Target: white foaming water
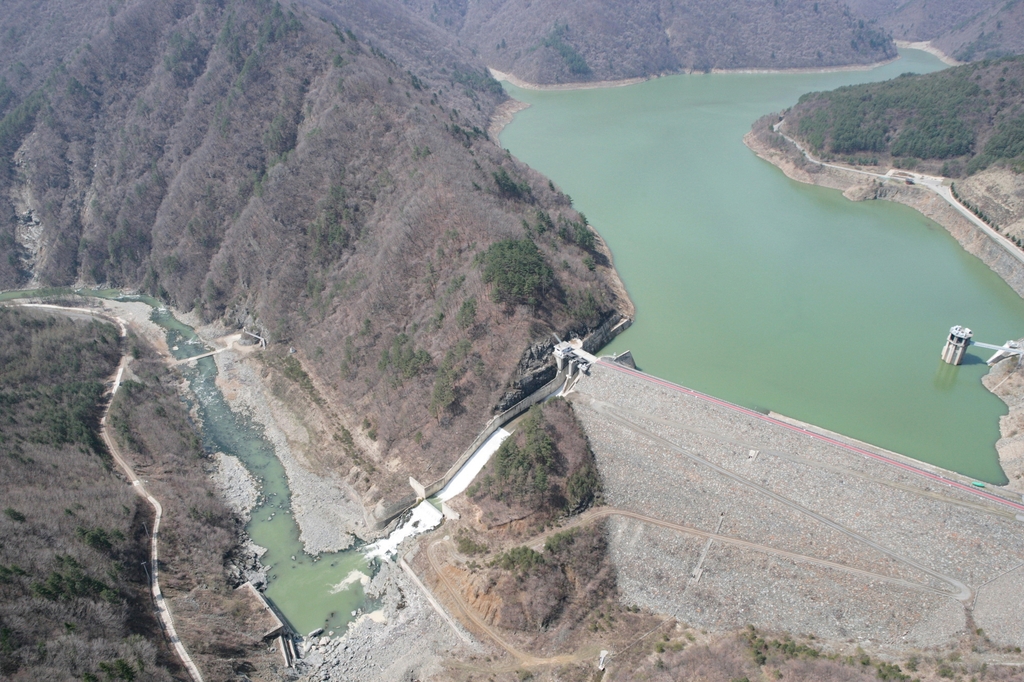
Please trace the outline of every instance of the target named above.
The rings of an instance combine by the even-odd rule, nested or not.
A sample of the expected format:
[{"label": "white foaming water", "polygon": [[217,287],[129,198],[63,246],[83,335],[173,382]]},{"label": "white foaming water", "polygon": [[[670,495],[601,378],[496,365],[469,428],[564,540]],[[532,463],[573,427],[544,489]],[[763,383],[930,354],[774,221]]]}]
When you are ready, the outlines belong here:
[{"label": "white foaming water", "polygon": [[437,495],[442,501],[446,501],[465,491],[480,472],[505,439],[511,434],[504,429],[499,427],[478,449],[445,487]]},{"label": "white foaming water", "polygon": [[337,594],[347,589],[358,581],[364,588],[370,583],[370,577],[358,570],[353,570],[340,582],[331,588],[330,594]]},{"label": "white foaming water", "polygon": [[[388,536],[368,546],[365,550],[367,560],[379,557],[393,559],[397,553],[397,548],[404,540],[437,527],[443,519],[443,514],[428,501],[424,501],[414,508],[411,518],[399,527]],[[499,428],[477,450],[443,489],[436,496],[444,502],[465,491],[506,438],[511,434],[507,431]]]},{"label": "white foaming water", "polygon": [[378,557],[393,558],[397,552],[397,548],[403,540],[435,528],[441,523],[443,516],[429,501],[425,500],[413,509],[412,517],[394,531],[388,536],[368,546],[365,553],[367,560]]}]

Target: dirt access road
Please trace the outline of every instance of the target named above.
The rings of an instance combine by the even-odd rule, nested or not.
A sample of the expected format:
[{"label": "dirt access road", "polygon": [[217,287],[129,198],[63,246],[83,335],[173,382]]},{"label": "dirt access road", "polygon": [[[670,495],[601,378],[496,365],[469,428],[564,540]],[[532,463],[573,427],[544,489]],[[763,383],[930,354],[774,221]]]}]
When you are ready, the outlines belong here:
[{"label": "dirt access road", "polygon": [[[151,582],[151,591],[157,613],[166,635],[179,659],[194,682],[203,682],[203,677],[176,632],[172,614],[164,599],[159,583],[159,571],[158,548],[159,529],[163,513],[161,503],[150,494],[120,450],[111,434],[106,420],[114,397],[121,384],[121,379],[129,359],[129,355],[122,355],[117,371],[113,378],[113,384],[109,395],[110,399],[101,418],[101,436],[116,463],[120,467],[138,495],[145,499],[154,510],[154,519],[151,534],[150,560],[148,569]],[[116,324],[119,328],[122,339],[127,338],[127,326],[124,320],[112,314],[88,309],[42,304],[25,303],[16,305],[28,308],[50,310],[72,317],[81,318],[93,317]]]},{"label": "dirt access road", "polygon": [[970,211],[953,196],[950,186],[950,179],[942,177],[926,175],[903,170],[898,170],[899,176],[893,174],[897,172],[894,168],[885,174],[875,173],[837,164],[827,163],[813,157],[808,150],[797,141],[781,131],[783,120],[773,126],[773,130],[793,145],[810,162],[820,166],[866,176],[879,180],[909,180],[936,193],[968,220],[982,231],[1017,260],[1024,264],[1024,252],[1006,237],[1000,234]]},{"label": "dirt access road", "polygon": [[[705,521],[692,526],[690,518],[661,518],[648,507],[637,510],[611,506],[592,509],[556,528],[531,538],[525,544],[540,552],[551,535],[606,518],[628,519],[707,542],[695,569],[689,563],[675,572],[691,584],[701,583],[701,565],[713,544],[721,550],[732,549],[825,570],[835,576],[844,574],[877,591],[884,584],[971,609],[983,584],[976,576],[970,580],[958,567],[919,553],[848,520],[833,518],[827,508],[810,507],[734,468],[728,467],[668,434],[684,431],[699,437],[696,442],[728,444],[733,451],[745,453],[760,447],[763,455],[838,474],[848,481],[858,479],[870,485],[926,499],[975,516],[979,515],[1015,525],[1024,506],[994,491],[983,490],[935,470],[855,444],[693,391],[608,361],[602,361],[594,368],[599,372],[610,370],[724,409],[726,414],[737,413],[738,423],[748,417],[806,438],[881,464],[859,467],[856,459],[829,461],[789,448],[762,449],[767,445],[745,441],[753,435],[743,426],[734,431],[697,420],[682,422],[671,415],[639,410],[585,393],[573,393],[567,397],[606,422],[636,434],[649,444],[671,452],[753,494],[750,499],[768,498],[781,508],[803,517],[810,526],[824,527],[845,537],[845,547],[859,546],[884,558],[883,563],[862,564],[855,555],[850,561],[832,556],[815,556],[816,549],[777,546],[779,542],[734,531],[722,532]],[[439,539],[427,545],[427,558],[459,619],[509,653],[519,667],[532,668],[596,660],[598,645],[546,659],[519,649],[500,628],[493,627],[463,599],[445,570],[469,559],[458,554],[451,540]],[[888,467],[907,476],[887,474]]]},{"label": "dirt access road", "polygon": [[[827,560],[700,529],[613,507],[597,507],[572,518],[567,524],[533,537],[526,544],[536,551],[543,550],[545,541],[554,535],[607,518],[618,517],[630,519],[721,544],[835,570],[875,581],[886,582],[907,588],[962,600],[972,599],[972,592],[960,581],[920,566],[908,559],[889,553],[894,559],[925,571],[950,585],[953,590],[944,590],[902,578],[856,568]],[[518,649],[468,605],[445,575],[444,567],[461,558],[450,539],[437,539],[428,545],[427,556],[431,567],[448,593],[450,599],[464,619],[514,658],[517,663],[507,669],[558,666],[597,659],[601,645],[590,645],[572,653],[551,657],[538,657]],[[618,652],[612,651],[605,660],[613,659]],[[442,559],[441,553],[449,555]]]}]

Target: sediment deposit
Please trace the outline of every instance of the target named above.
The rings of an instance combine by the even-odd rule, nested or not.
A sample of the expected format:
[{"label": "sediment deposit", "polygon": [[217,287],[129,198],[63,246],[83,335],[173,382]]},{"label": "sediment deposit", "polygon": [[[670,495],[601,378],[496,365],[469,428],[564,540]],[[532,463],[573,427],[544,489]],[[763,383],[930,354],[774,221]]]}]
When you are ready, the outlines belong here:
[{"label": "sediment deposit", "polygon": [[359,680],[388,682],[432,679],[442,668],[442,662],[469,652],[467,646],[430,606],[425,597],[395,563],[385,563],[367,588],[367,595],[380,600],[379,610],[361,617],[343,635],[310,637],[302,644],[303,657],[297,671],[306,679],[329,681]]},{"label": "sediment deposit", "polygon": [[238,458],[218,451],[213,456],[215,467],[210,474],[228,507],[243,521],[248,521],[252,510],[257,504],[259,499],[259,487],[257,482],[244,466]]}]

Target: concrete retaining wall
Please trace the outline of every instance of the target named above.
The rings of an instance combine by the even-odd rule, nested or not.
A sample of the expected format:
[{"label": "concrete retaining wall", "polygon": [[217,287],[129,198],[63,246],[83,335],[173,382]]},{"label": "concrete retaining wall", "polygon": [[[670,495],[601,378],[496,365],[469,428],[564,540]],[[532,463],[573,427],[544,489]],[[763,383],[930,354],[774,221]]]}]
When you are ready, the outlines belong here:
[{"label": "concrete retaining wall", "polygon": [[[443,476],[428,485],[423,485],[410,476],[410,484],[416,494],[391,503],[385,503],[382,499],[373,510],[371,526],[375,530],[379,530],[396,517],[416,505],[419,500],[428,498],[441,490],[458,472],[482,444],[500,428],[552,394],[564,384],[566,377],[565,372],[558,372],[554,378],[520,401],[492,418],[469,446]],[[632,320],[617,313],[612,315],[602,324],[584,339],[583,350],[590,353],[596,353],[620,333],[631,326]]]},{"label": "concrete retaining wall", "polygon": [[632,319],[623,316],[620,314],[616,313],[611,315],[600,325],[589,334],[586,337],[583,342],[583,350],[589,353],[596,354],[607,345],[619,334],[629,328],[632,324]]},{"label": "concrete retaining wall", "polygon": [[386,503],[383,499],[379,501],[372,513],[372,530],[379,530],[385,527],[391,520],[400,515],[417,504],[418,498],[414,495],[409,495],[391,503]]}]

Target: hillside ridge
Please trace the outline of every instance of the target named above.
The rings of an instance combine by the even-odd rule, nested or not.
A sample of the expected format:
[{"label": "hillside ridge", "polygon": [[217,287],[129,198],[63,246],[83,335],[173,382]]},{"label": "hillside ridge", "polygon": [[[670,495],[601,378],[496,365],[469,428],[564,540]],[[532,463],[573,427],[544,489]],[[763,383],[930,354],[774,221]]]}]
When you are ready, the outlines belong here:
[{"label": "hillside ridge", "polygon": [[716,69],[762,69],[827,68],[878,63],[896,57],[896,49],[890,37],[871,22],[854,15],[845,4],[832,0],[809,3],[758,0],[752,3],[735,0],[710,4],[692,0],[677,2],[638,1],[621,3],[559,2],[554,0],[483,2],[476,0],[409,0],[413,11],[471,46],[488,66],[535,85],[614,81],[678,72],[709,72]]},{"label": "hillside ridge", "polygon": [[898,41],[914,43],[926,42],[939,51],[961,62],[998,58],[1024,52],[1024,9],[1019,3],[990,0],[849,0],[848,4],[855,13],[877,23],[880,28],[890,33]]},{"label": "hillside ridge", "polygon": [[[198,322],[257,331],[282,353],[292,346],[297,354],[276,360],[285,373],[314,378],[322,399],[338,406],[341,422],[332,447],[346,468],[360,464],[376,483],[369,503],[408,493],[407,478],[448,464],[503,402],[520,393],[549,362],[542,349],[554,336],[585,335],[612,317],[633,314],[601,239],[554,184],[498,148],[484,132],[504,93],[467,48],[396,4],[354,0],[284,6],[269,0],[241,2],[139,0],[116,7],[79,46],[61,45],[33,62],[0,60],[0,153],[0,210],[12,218],[0,224],[0,286],[55,285],[139,289],[195,316]],[[46,13],[29,1],[4,4],[0,18],[26,41]],[[87,6],[68,5],[66,20],[91,21]],[[11,59],[27,53],[12,44]]]}]

